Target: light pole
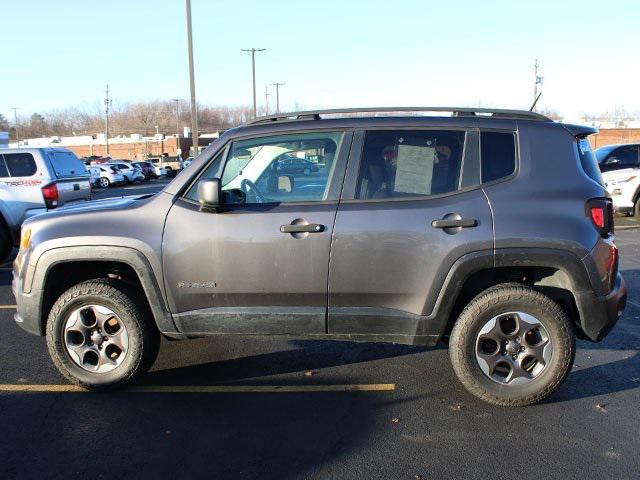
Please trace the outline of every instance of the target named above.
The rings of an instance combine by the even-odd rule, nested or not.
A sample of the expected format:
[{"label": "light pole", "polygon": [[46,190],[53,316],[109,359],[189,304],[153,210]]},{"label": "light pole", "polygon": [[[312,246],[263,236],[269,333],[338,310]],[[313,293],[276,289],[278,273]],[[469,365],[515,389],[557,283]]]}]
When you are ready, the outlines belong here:
[{"label": "light pole", "polygon": [[271,84],[276,87],[276,113],[280,114],[279,103],[279,87],[282,86],[286,85],[286,83],[276,83],[278,82]]},{"label": "light pole", "polygon": [[194,158],[198,153],[198,132],[197,115],[195,89],[194,70],[192,34],[191,9],[191,0],[186,0],[187,33],[188,41],[189,70],[190,84],[191,108],[192,140]]},{"label": "light pole", "polygon": [[253,90],[253,113],[254,117],[257,117],[257,112],[256,91],[256,87],[255,64],[255,53],[267,50],[263,48],[251,48],[249,49],[241,49],[241,51],[246,52],[250,52],[252,59],[252,68]]},{"label": "light pole", "polygon": [[110,108],[112,104],[112,100],[109,97],[109,88],[108,84],[106,85],[104,102],[105,108],[105,141],[106,151],[105,156],[109,156],[109,114]]},{"label": "light pole", "polygon": [[265,84],[265,116],[268,115],[269,111],[269,109],[268,96],[270,95],[268,91],[268,85]]}]

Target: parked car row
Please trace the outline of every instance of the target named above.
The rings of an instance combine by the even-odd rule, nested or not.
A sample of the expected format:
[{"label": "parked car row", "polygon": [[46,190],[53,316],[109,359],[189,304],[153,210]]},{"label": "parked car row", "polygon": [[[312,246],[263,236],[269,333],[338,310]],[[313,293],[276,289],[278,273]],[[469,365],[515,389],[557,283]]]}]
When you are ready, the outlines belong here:
[{"label": "parked car row", "polygon": [[612,197],[614,210],[618,213],[630,215],[640,218],[640,144],[619,144],[603,146],[594,151],[608,191]]},{"label": "parked car row", "polygon": [[160,178],[166,175],[166,171],[162,168],[158,167],[151,162],[147,161],[132,162],[112,160],[108,162],[90,165],[88,168],[91,174],[91,181],[93,185],[105,188],[114,185],[126,184],[140,182]]}]

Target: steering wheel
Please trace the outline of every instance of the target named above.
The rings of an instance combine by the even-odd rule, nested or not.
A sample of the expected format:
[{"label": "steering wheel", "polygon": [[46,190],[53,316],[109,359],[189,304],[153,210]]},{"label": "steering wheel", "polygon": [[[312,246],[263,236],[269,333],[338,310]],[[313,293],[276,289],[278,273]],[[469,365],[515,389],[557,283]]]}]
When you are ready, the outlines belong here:
[{"label": "steering wheel", "polygon": [[254,182],[248,179],[243,179],[241,182],[240,189],[246,194],[250,193],[254,195],[259,203],[266,203],[266,199],[263,194],[259,191]]}]

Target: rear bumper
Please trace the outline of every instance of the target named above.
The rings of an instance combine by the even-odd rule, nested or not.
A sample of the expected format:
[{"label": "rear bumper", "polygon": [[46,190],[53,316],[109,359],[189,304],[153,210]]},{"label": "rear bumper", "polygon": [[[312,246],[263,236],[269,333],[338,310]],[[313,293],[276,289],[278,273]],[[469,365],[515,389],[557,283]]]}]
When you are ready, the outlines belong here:
[{"label": "rear bumper", "polygon": [[612,291],[607,296],[597,296],[591,292],[587,292],[577,295],[576,300],[581,319],[581,323],[583,332],[588,339],[595,342],[602,340],[611,330],[615,325],[625,309],[627,298],[627,290],[626,283],[619,272],[616,277]]}]

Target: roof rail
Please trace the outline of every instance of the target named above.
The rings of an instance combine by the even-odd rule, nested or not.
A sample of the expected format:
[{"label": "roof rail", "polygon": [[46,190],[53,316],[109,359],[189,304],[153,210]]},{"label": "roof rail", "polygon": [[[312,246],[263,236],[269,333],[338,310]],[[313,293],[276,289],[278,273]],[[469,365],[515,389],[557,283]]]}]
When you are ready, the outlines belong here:
[{"label": "roof rail", "polygon": [[435,107],[368,107],[364,108],[347,108],[318,110],[282,113],[253,118],[245,124],[252,125],[264,123],[284,121],[315,120],[321,119],[321,115],[356,114],[363,113],[389,113],[412,112],[450,112],[454,116],[488,116],[498,118],[525,119],[530,120],[551,121],[551,119],[539,113],[523,110],[496,109],[488,108]]}]

